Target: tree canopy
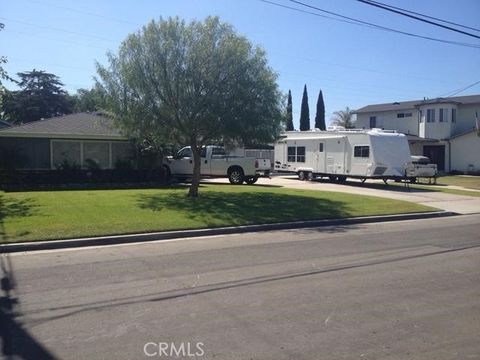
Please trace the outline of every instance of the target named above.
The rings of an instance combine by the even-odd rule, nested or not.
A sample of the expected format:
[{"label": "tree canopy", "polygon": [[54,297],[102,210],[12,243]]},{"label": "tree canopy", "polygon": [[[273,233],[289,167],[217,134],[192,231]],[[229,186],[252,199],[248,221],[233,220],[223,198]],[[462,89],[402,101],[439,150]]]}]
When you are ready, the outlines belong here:
[{"label": "tree canopy", "polygon": [[200,172],[200,155],[202,146],[215,142],[236,141],[244,144],[273,142],[280,132],[282,124],[282,97],[276,82],[277,76],[268,65],[265,53],[262,49],[252,46],[246,38],[237,34],[231,26],[222,22],[216,17],[209,17],[202,21],[186,22],[178,18],[162,19],[148,23],[139,31],[128,36],[123,42],[117,54],[108,54],[109,67],[97,66],[101,85],[105,92],[108,106],[117,121],[127,134],[139,139],[147,139],[158,144],[191,145],[194,163],[194,173],[189,195],[197,197]]},{"label": "tree canopy", "polygon": [[293,121],[292,104],[292,99],[291,92],[289,89],[288,95],[286,113],[286,131],[293,131],[294,129]]},{"label": "tree canopy", "polygon": [[107,107],[105,98],[105,94],[100,86],[97,84],[90,89],[78,89],[75,95],[73,95],[74,105],[74,112],[89,112],[101,110],[105,109]]},{"label": "tree canopy", "polygon": [[67,114],[73,111],[73,103],[67,92],[62,89],[63,85],[57,76],[53,74],[33,69],[32,71],[18,73],[19,81],[16,81],[21,90],[13,91],[5,91],[2,103],[2,110],[4,113],[4,118],[11,123],[25,123],[59,115]]},{"label": "tree canopy", "polygon": [[325,108],[322,91],[320,90],[317,101],[315,123],[315,128],[322,130],[326,130],[325,115]]},{"label": "tree canopy", "polygon": [[300,131],[303,131],[310,130],[310,118],[308,100],[307,88],[305,84],[304,88],[301,105],[300,124]]},{"label": "tree canopy", "polygon": [[344,110],[335,111],[333,114],[332,121],[333,125],[342,126],[346,128],[346,129],[355,127],[354,124],[353,113],[351,109],[347,106]]}]

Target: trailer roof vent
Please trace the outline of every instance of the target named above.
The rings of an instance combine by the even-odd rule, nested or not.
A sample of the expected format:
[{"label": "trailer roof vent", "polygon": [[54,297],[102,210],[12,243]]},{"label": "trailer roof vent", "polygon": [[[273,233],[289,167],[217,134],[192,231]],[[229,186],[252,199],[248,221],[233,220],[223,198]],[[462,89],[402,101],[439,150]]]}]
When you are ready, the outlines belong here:
[{"label": "trailer roof vent", "polygon": [[341,126],[328,126],[327,129],[327,131],[342,131],[346,130],[345,127]]}]

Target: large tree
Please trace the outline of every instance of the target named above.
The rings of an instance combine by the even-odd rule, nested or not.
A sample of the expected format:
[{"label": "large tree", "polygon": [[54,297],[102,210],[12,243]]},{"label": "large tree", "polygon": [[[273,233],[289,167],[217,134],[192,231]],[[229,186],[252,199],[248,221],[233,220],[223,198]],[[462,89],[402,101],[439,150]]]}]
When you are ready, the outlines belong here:
[{"label": "large tree", "polygon": [[322,91],[320,90],[317,101],[316,111],[315,124],[315,128],[322,130],[326,130],[325,115],[325,108]]},{"label": "large tree", "polygon": [[106,105],[105,94],[102,88],[98,84],[94,84],[96,85],[90,89],[78,89],[75,95],[73,95],[74,103],[74,112],[91,112],[105,109]]},{"label": "large tree", "polygon": [[286,112],[286,131],[293,131],[294,129],[293,121],[292,104],[292,99],[291,92],[289,89],[288,96]]},{"label": "large tree", "polygon": [[353,113],[351,109],[347,106],[344,110],[335,111],[331,120],[333,125],[342,126],[346,128],[346,129],[353,128],[354,128],[354,124]]},{"label": "large tree", "polygon": [[197,197],[200,175],[201,147],[212,142],[267,143],[275,140],[282,128],[282,96],[276,83],[277,76],[268,65],[265,53],[262,49],[252,46],[246,38],[238,35],[230,25],[223,23],[216,17],[209,17],[203,21],[186,22],[177,18],[162,19],[150,22],[139,31],[128,36],[123,42],[117,55],[109,54],[109,67],[98,66],[101,84],[106,92],[109,108],[126,133],[137,138],[145,138],[161,144],[191,145],[194,165],[192,182],[188,195]]},{"label": "large tree", "polygon": [[2,109],[6,120],[12,123],[25,123],[59,115],[71,113],[74,104],[66,91],[62,89],[63,85],[56,75],[43,71],[34,70],[17,74],[20,80],[17,83],[21,90],[13,91],[5,91],[5,95],[2,103]]},{"label": "large tree", "polygon": [[301,104],[300,125],[300,131],[303,131],[310,130],[310,118],[308,101],[308,97],[306,84],[305,84],[303,92],[302,100]]}]

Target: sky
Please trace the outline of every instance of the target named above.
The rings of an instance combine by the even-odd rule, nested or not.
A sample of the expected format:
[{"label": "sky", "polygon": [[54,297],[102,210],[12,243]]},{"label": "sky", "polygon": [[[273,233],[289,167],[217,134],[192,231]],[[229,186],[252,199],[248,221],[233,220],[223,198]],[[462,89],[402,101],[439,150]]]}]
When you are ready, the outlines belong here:
[{"label": "sky", "polygon": [[[95,62],[106,64],[107,51],[115,53],[127,35],[138,30],[150,20],[162,17],[178,16],[187,20],[201,20],[210,15],[218,15],[222,21],[232,24],[238,33],[247,37],[252,43],[265,49],[269,64],[278,75],[279,88],[286,94],[291,89],[293,100],[294,126],[298,128],[303,87],[307,85],[312,127],[314,121],[318,94],[322,89],[328,122],[334,112],[348,107],[355,109],[371,104],[447,96],[480,80],[480,47],[469,47],[432,41],[343,22],[274,5],[258,0],[139,0],[135,1],[91,0],[78,1],[42,0],[0,0],[0,21],[6,26],[0,33],[0,55],[7,56],[8,62],[4,67],[10,75],[34,69],[55,73],[72,95],[78,88],[89,88],[94,84]],[[480,39],[423,23],[364,4],[356,0],[299,0],[303,3],[346,16],[383,26],[428,37],[480,46]],[[480,30],[480,0],[378,0],[384,3],[475,28]],[[288,0],[268,0],[281,5],[312,12],[325,16],[332,16]],[[480,83],[457,94],[462,95],[480,94]],[[462,29],[479,37],[480,31]],[[13,84],[6,83],[7,88],[14,89]]]}]

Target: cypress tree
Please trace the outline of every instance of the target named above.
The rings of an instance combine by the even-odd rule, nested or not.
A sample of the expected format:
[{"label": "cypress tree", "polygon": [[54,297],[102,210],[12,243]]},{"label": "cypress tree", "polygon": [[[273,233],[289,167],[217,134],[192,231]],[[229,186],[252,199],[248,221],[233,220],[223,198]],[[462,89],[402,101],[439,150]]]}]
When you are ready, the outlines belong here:
[{"label": "cypress tree", "polygon": [[292,104],[292,99],[291,92],[289,89],[288,95],[286,119],[286,131],[293,131],[294,129],[293,123]]},{"label": "cypress tree", "polygon": [[310,130],[310,119],[309,112],[308,97],[306,84],[305,83],[303,94],[301,106],[300,125],[300,131],[303,131]]},{"label": "cypress tree", "polygon": [[320,90],[317,102],[317,107],[315,121],[315,128],[317,128],[321,130],[326,130],[325,115],[325,109],[322,91]]}]

